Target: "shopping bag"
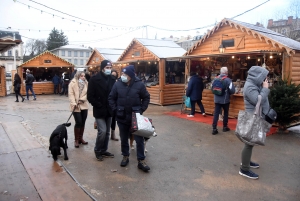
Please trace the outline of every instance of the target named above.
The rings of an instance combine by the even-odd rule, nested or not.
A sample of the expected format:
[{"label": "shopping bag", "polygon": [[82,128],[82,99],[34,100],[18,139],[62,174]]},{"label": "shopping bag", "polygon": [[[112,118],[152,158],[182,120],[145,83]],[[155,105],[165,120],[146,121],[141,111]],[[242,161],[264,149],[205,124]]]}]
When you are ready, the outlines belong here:
[{"label": "shopping bag", "polygon": [[132,121],[131,130],[132,134],[148,138],[152,137],[155,132],[155,129],[152,124],[152,120],[144,116],[139,113],[136,113],[132,112]]},{"label": "shopping bag", "polygon": [[256,105],[256,108],[254,113],[250,113],[245,111],[239,111],[237,124],[235,133],[238,138],[243,142],[250,145],[260,145],[264,146],[265,144],[266,134],[270,129],[272,125],[272,124],[268,123],[266,120],[261,117],[261,95],[258,96],[258,101]]},{"label": "shopping bag", "polygon": [[190,97],[185,96],[185,105],[187,108],[191,108],[191,106]]}]

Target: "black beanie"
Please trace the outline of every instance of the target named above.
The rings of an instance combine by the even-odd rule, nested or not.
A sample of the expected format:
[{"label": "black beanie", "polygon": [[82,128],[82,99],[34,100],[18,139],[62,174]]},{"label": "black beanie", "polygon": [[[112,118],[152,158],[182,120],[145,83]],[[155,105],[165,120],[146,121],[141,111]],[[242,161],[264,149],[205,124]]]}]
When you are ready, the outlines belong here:
[{"label": "black beanie", "polygon": [[100,69],[103,70],[107,65],[111,65],[111,62],[108,60],[104,60],[101,62]]},{"label": "black beanie", "polygon": [[135,77],[135,73],[134,66],[132,65],[128,65],[130,66],[126,66],[122,71],[124,73],[130,77],[130,78],[134,78]]}]

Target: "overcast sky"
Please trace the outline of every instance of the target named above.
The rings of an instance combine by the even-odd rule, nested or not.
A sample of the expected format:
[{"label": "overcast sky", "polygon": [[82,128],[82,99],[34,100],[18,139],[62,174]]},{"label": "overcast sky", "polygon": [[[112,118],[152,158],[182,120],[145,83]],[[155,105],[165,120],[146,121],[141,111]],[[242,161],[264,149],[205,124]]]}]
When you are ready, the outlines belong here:
[{"label": "overcast sky", "polygon": [[[153,0],[149,1],[141,0],[55,0],[48,1],[44,0],[15,0],[0,0],[0,30],[10,27],[14,30],[18,30],[22,36],[22,40],[26,43],[26,37],[37,39],[47,39],[51,29],[56,28],[63,31],[68,38],[70,44],[78,44],[93,47],[126,48],[133,38],[140,38],[148,36],[149,39],[168,37],[172,35],[175,37],[203,34],[208,28],[183,32],[179,31],[164,31],[150,27],[146,28],[139,28],[146,24],[165,29],[180,30],[191,29],[201,27],[219,22],[224,18],[230,18],[246,11],[266,1],[267,0],[210,0],[206,1],[200,0]],[[267,20],[274,17],[274,12],[287,7],[291,0],[271,0],[260,7],[234,19],[241,21],[255,24],[257,22],[267,24]],[[36,3],[44,4],[46,6],[83,19],[99,23],[98,24],[92,23],[74,18],[55,11]],[[105,26],[99,24],[113,25],[118,27]]]}]

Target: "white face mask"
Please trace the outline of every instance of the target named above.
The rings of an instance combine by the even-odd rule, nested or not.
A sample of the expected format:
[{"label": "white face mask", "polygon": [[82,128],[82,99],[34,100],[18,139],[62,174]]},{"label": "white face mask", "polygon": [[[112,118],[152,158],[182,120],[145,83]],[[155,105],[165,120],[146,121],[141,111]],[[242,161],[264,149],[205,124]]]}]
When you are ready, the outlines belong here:
[{"label": "white face mask", "polygon": [[109,75],[111,74],[111,69],[105,69],[104,74]]},{"label": "white face mask", "polygon": [[121,77],[121,81],[125,83],[129,82],[128,81],[128,80],[127,76],[122,75]]},{"label": "white face mask", "polygon": [[79,80],[80,83],[84,83],[84,80],[80,79]]}]

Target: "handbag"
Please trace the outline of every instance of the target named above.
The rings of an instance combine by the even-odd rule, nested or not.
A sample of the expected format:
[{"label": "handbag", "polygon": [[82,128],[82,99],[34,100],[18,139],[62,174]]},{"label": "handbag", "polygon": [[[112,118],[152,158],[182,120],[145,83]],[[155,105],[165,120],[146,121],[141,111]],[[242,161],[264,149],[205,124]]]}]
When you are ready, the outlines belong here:
[{"label": "handbag", "polygon": [[261,117],[261,95],[258,96],[258,101],[256,105],[254,114],[249,112],[243,111],[240,110],[238,116],[238,120],[235,132],[236,136],[243,142],[249,145],[260,145],[264,146],[265,144],[266,134],[269,130],[271,128],[272,124],[268,123],[265,119]]},{"label": "handbag", "polygon": [[155,131],[155,130],[152,124],[152,120],[144,116],[139,113],[132,112],[132,119],[131,130],[132,134],[148,138],[152,137]]},{"label": "handbag", "polygon": [[191,108],[191,106],[190,97],[185,96],[185,105],[187,108]]}]

